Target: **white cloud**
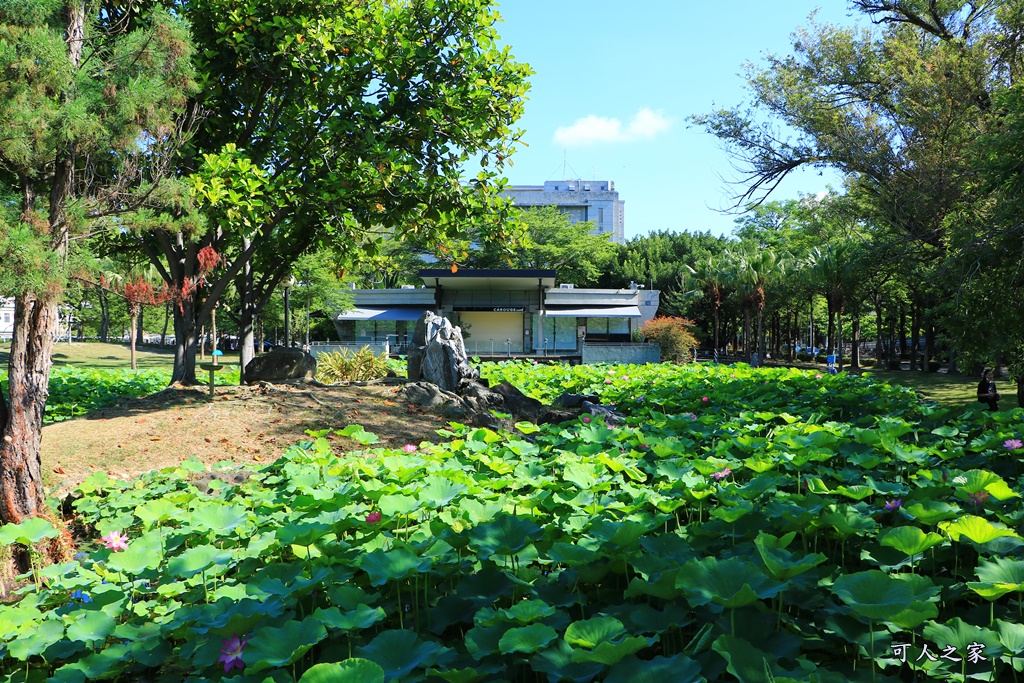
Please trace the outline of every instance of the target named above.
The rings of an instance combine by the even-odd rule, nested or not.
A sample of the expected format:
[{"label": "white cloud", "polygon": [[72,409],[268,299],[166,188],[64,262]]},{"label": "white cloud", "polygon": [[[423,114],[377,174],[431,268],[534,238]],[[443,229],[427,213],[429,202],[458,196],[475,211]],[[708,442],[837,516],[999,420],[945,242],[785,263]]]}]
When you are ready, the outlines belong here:
[{"label": "white cloud", "polygon": [[673,122],[661,112],[645,108],[638,111],[634,117],[625,126],[619,119],[590,115],[579,119],[570,126],[557,128],[554,135],[554,142],[559,145],[569,147],[606,143],[624,143],[651,139],[668,130]]}]

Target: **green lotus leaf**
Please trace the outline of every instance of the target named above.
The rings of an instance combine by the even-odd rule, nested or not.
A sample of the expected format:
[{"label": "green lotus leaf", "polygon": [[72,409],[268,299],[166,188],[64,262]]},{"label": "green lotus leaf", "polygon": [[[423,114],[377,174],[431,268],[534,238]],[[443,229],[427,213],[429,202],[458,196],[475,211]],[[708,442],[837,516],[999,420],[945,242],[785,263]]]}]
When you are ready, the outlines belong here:
[{"label": "green lotus leaf", "polygon": [[924,501],[916,501],[908,505],[904,506],[904,510],[918,521],[927,525],[934,525],[942,521],[952,519],[960,514],[960,509],[943,501],[929,500]]},{"label": "green lotus leaf", "polygon": [[166,520],[177,518],[179,515],[184,516],[184,511],[176,505],[165,498],[157,498],[148,501],[136,507],[134,513],[143,523],[145,528],[148,529]]},{"label": "green lotus leaf", "polygon": [[9,655],[18,661],[25,661],[32,657],[40,654],[49,647],[62,639],[65,634],[64,626],[59,620],[46,619],[33,628],[23,630],[16,639],[7,644]]},{"label": "green lotus leaf", "polygon": [[998,635],[995,631],[965,623],[960,617],[956,617],[944,624],[929,622],[923,627],[923,637],[928,641],[934,643],[940,648],[952,646],[962,653],[967,651],[968,646],[976,643],[984,646],[984,654],[987,658],[996,659],[1005,651]]},{"label": "green lotus leaf", "polygon": [[478,670],[473,668],[440,670],[432,668],[428,668],[426,672],[431,679],[436,678],[452,683],[477,683],[486,679],[498,670]]},{"label": "green lotus leaf", "polygon": [[361,630],[369,627],[385,618],[386,614],[382,608],[361,604],[353,610],[344,613],[337,607],[319,608],[314,611],[312,618],[320,621],[329,629],[345,631]]},{"label": "green lotus leaf", "polygon": [[648,526],[632,520],[617,522],[602,520],[592,525],[589,531],[590,535],[611,545],[626,548],[633,547],[649,530]]},{"label": "green lotus leaf", "polygon": [[376,550],[365,554],[359,560],[359,567],[369,575],[371,585],[376,586],[383,585],[389,581],[403,579],[414,574],[428,570],[432,564],[430,558],[420,557],[407,550],[401,549],[389,551]]},{"label": "green lotus leaf", "polygon": [[757,455],[748,458],[743,461],[743,466],[759,474],[766,472],[777,466],[777,461],[769,457]]},{"label": "green lotus leaf", "polygon": [[300,659],[308,650],[328,636],[322,623],[315,619],[310,618],[302,621],[288,621],[281,627],[265,627],[259,630],[245,646],[243,657],[247,673],[254,673],[266,669],[282,667]]},{"label": "green lotus leaf", "polygon": [[959,435],[960,431],[954,426],[946,425],[948,426],[942,426],[932,430],[931,433],[939,436],[948,438]]},{"label": "green lotus leaf", "polygon": [[605,668],[602,664],[595,662],[575,662],[571,659],[576,651],[562,639],[556,639],[552,646],[537,653],[530,658],[530,665],[533,670],[548,675],[548,680],[563,681],[569,681],[573,683],[587,683],[591,681]]},{"label": "green lotus leaf", "polygon": [[248,520],[249,510],[241,505],[236,505],[211,502],[199,502],[194,507],[191,513],[191,524],[194,529],[211,531],[218,535],[227,535]]},{"label": "green lotus leaf", "polygon": [[1013,622],[1008,622],[996,619],[994,623],[1000,642],[1003,646],[1008,654],[1012,656],[1018,656],[1024,653],[1024,624]]},{"label": "green lotus leaf", "polygon": [[114,632],[116,623],[112,617],[101,611],[90,611],[78,617],[67,627],[67,638],[76,642],[83,642],[92,646],[98,643],[105,642],[106,638]]},{"label": "green lotus leaf", "polygon": [[509,654],[514,652],[533,653],[545,647],[552,641],[557,638],[557,631],[545,624],[532,624],[528,626],[511,628],[502,635],[498,643],[499,651],[503,654]]},{"label": "green lotus leaf", "polygon": [[430,509],[436,509],[446,505],[458,496],[468,491],[466,485],[458,483],[444,477],[434,476],[423,479],[424,486],[417,493],[417,498]]},{"label": "green lotus leaf", "polygon": [[122,643],[116,643],[106,647],[101,651],[89,655],[72,663],[66,664],[55,671],[53,676],[46,680],[56,683],[84,683],[91,681],[114,678],[116,673],[123,670],[126,666],[133,646]]},{"label": "green lotus leaf", "polygon": [[337,434],[354,440],[362,445],[371,445],[378,442],[379,438],[376,434],[366,431],[362,425],[352,424],[337,432]]},{"label": "green lotus leaf", "polygon": [[404,515],[412,514],[421,508],[423,504],[421,500],[413,496],[397,494],[395,495],[386,495],[381,497],[378,502],[378,506],[381,514],[388,518]]},{"label": "green lotus leaf", "polygon": [[7,524],[0,527],[0,547],[17,543],[22,545],[29,546],[48,538],[55,538],[58,533],[51,523],[38,517],[31,517],[18,524]]},{"label": "green lotus leaf", "polygon": [[675,683],[702,683],[706,680],[701,674],[701,667],[699,663],[682,654],[678,654],[671,657],[658,656],[648,660],[641,660],[634,656],[627,656],[611,668],[608,675],[605,679],[605,683],[664,683],[668,681]]},{"label": "green lotus leaf", "polygon": [[572,658],[573,662],[596,662],[607,665],[614,665],[627,656],[635,653],[651,645],[657,640],[657,636],[653,637],[631,636],[617,642],[601,642],[591,650],[577,650],[573,652]]},{"label": "green lotus leaf", "polygon": [[211,545],[203,545],[185,550],[184,552],[168,561],[168,572],[175,576],[182,578],[188,578],[204,571],[213,566],[228,564],[232,559],[233,555],[230,551],[221,549]]},{"label": "green lotus leaf", "polygon": [[595,560],[599,554],[596,550],[592,550],[583,546],[579,545],[557,542],[552,545],[548,552],[548,556],[552,561],[569,566],[577,566],[589,564]]},{"label": "green lotus leaf", "polygon": [[471,523],[475,525],[492,520],[497,515],[503,510],[501,503],[466,497],[459,500],[458,508],[467,514]]},{"label": "green lotus leaf", "polygon": [[798,556],[784,549],[794,537],[795,533],[787,534],[782,540],[761,531],[754,542],[760,556],[772,578],[781,581],[787,581],[809,570],[825,561],[827,557],[820,553]]},{"label": "green lotus leaf", "polygon": [[369,660],[357,658],[351,658],[339,663],[323,663],[312,666],[299,678],[298,683],[384,683],[385,677],[385,672],[379,665]]},{"label": "green lotus leaf", "polygon": [[872,495],[876,492],[870,487],[863,485],[849,486],[841,485],[836,487],[835,492],[846,497],[859,501]]},{"label": "green lotus leaf", "polygon": [[565,641],[571,645],[594,649],[599,643],[613,640],[625,632],[625,628],[621,621],[612,617],[596,617],[591,619],[574,622],[568,626],[564,636]]},{"label": "green lotus leaf", "polygon": [[121,573],[136,575],[148,570],[156,569],[159,565],[163,555],[163,541],[158,531],[150,531],[138,537],[129,540],[127,550],[111,553],[107,562],[107,566],[110,570]]},{"label": "green lotus leaf", "polygon": [[682,589],[691,605],[697,606],[713,602],[724,607],[731,608],[741,607],[759,600],[774,597],[785,585],[774,580],[761,571],[759,567],[748,560],[740,558],[730,558],[722,561],[714,557],[709,557],[703,560],[690,560],[681,569],[676,580],[677,587]]},{"label": "green lotus leaf", "polygon": [[438,655],[443,648],[437,643],[420,639],[414,631],[402,629],[384,631],[375,637],[369,644],[356,648],[355,652],[359,656],[373,661],[382,667],[388,680],[401,680],[418,667],[426,667],[436,664]]},{"label": "green lotus leaf", "polygon": [[715,508],[710,513],[710,515],[727,523],[734,523],[754,510],[754,503],[748,500],[736,500]]},{"label": "green lotus leaf", "polygon": [[646,581],[638,577],[632,579],[624,594],[625,598],[634,598],[639,596],[648,595],[667,600],[674,600],[684,595],[683,589],[678,586],[678,579],[681,569],[663,571],[651,580]]},{"label": "green lotus leaf", "polygon": [[302,547],[311,546],[330,531],[331,526],[323,523],[289,523],[278,528],[273,536],[283,545],[294,545]]},{"label": "green lotus leaf", "polygon": [[986,489],[990,485],[1002,482],[1005,486],[1005,481],[997,475],[989,471],[977,469],[973,469],[958,476],[953,482],[958,484],[958,488],[961,488],[968,493],[976,493]]},{"label": "green lotus leaf", "polygon": [[487,559],[495,555],[502,556],[508,556],[518,553],[535,540],[541,538],[543,530],[536,524],[529,519],[507,514],[499,514],[489,523],[477,525],[470,530],[470,546],[475,549],[480,559]]},{"label": "green lotus leaf", "polygon": [[911,607],[915,601],[912,586],[905,582],[894,578],[878,570],[869,570],[864,572],[842,575],[833,583],[832,592],[858,614],[870,620],[886,620]]},{"label": "green lotus leaf", "polygon": [[980,563],[975,569],[980,582],[968,582],[967,586],[987,600],[994,600],[1011,592],[1024,592],[1024,561],[1019,561],[1002,558],[997,558]]},{"label": "green lotus leaf", "polygon": [[1002,537],[1020,539],[1021,537],[1013,531],[1002,526],[998,526],[980,517],[972,515],[966,515],[953,522],[946,522],[940,523],[939,528],[949,534],[953,541],[960,541],[962,535],[975,543],[983,544]]},{"label": "green lotus leaf", "polygon": [[835,510],[821,516],[822,523],[832,526],[842,536],[863,535],[873,530],[878,526],[876,521],[870,516],[863,513],[851,506],[840,506]]},{"label": "green lotus leaf", "polygon": [[668,604],[662,612],[647,604],[642,604],[634,607],[631,606],[626,614],[626,618],[636,632],[643,634],[659,634],[671,628],[682,628],[693,621],[688,610],[679,605]]},{"label": "green lotus leaf", "polygon": [[911,526],[900,526],[887,531],[877,539],[882,546],[892,547],[912,557],[918,555],[943,542],[943,536],[930,532],[926,533],[917,527]]},{"label": "green lotus leaf", "polygon": [[776,657],[757,648],[745,639],[729,635],[720,635],[712,645],[712,649],[720,655],[727,663],[727,671],[738,679],[742,683],[775,683],[780,680],[775,674]]},{"label": "green lotus leaf", "polygon": [[557,612],[556,608],[540,600],[526,600],[516,603],[513,607],[500,611],[506,618],[521,624],[528,624],[553,615]]}]

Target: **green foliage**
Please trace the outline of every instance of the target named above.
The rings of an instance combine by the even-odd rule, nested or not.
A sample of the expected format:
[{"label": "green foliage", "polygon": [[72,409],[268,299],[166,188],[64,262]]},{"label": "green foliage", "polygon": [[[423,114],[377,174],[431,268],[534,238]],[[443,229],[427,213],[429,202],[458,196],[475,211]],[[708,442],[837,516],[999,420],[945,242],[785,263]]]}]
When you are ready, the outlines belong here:
[{"label": "green foliage", "polygon": [[[202,494],[192,484],[203,464],[192,461],[124,483],[98,475],[84,482],[75,508],[86,535],[77,560],[40,570],[41,581],[22,590],[18,601],[0,606],[0,645],[6,674],[28,679],[179,678],[231,680],[218,658],[236,640],[243,677],[284,681],[542,680],[681,681],[721,680],[726,670],[743,680],[962,680],[963,674],[1009,680],[1022,648],[1018,623],[1024,584],[1019,535],[1021,468],[1003,441],[1020,436],[1021,414],[941,413],[918,405],[913,392],[861,377],[735,366],[542,366],[509,362],[483,366],[489,380],[513,379],[530,395],[547,397],[565,390],[598,394],[627,414],[623,424],[608,426],[600,418],[531,428],[530,438],[452,423],[442,443],[410,452],[385,448],[336,455],[326,437],[304,442],[238,485]],[[936,655],[949,643],[961,658],[974,643],[983,646],[984,662],[939,660],[925,669],[910,664],[925,641]],[[95,539],[117,529],[128,534],[128,551],[114,552]],[[891,644],[915,643],[904,664],[892,656]],[[13,543],[26,533],[4,527],[0,538]],[[918,514],[945,506],[941,518]]]},{"label": "green foliage", "polygon": [[358,351],[353,352],[348,350],[319,354],[317,358],[317,366],[316,379],[326,384],[338,384],[344,382],[373,380],[386,376],[389,370],[388,356],[382,352],[378,357],[369,347],[364,347]]},{"label": "green foliage", "polygon": [[693,361],[693,351],[699,345],[691,330],[693,323],[687,319],[672,317],[657,317],[645,323],[639,330],[640,337],[661,346],[661,357],[664,362],[685,363]]},{"label": "green foliage", "polygon": [[555,269],[560,281],[573,283],[582,287],[594,286],[603,273],[610,268],[616,249],[608,234],[591,235],[594,225],[591,221],[572,222],[567,215],[560,213],[555,206],[521,210],[515,217],[525,225],[527,239],[512,250],[508,242],[481,239],[482,246],[479,252],[470,254],[467,265],[477,268]]}]

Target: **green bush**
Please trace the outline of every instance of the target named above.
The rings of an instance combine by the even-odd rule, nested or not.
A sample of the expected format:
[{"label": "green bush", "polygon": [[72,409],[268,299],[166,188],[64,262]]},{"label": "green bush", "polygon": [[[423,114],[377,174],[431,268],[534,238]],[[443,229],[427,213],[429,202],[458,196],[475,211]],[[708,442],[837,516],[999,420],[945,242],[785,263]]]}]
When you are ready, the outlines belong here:
[{"label": "green bush", "polygon": [[316,380],[326,384],[337,384],[343,382],[372,380],[386,376],[389,370],[389,363],[387,354],[376,355],[368,347],[364,347],[355,353],[346,350],[321,354],[317,358],[317,365]]},{"label": "green bush", "polygon": [[660,345],[662,361],[678,363],[686,363],[693,361],[693,350],[699,345],[691,330],[693,323],[687,319],[675,317],[658,317],[645,323],[640,329],[640,335],[649,341]]}]

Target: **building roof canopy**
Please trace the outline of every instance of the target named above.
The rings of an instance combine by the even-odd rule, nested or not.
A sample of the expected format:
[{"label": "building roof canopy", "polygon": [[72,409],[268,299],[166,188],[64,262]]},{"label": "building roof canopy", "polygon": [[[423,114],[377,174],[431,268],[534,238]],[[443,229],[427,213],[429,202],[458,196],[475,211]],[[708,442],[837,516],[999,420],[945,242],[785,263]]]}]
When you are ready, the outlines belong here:
[{"label": "building roof canopy", "polygon": [[454,273],[447,269],[423,269],[417,272],[427,287],[435,287],[439,285],[445,289],[482,290],[528,290],[536,288],[539,284],[548,289],[555,287],[556,271],[544,269],[523,270],[471,269],[460,270]]}]

